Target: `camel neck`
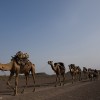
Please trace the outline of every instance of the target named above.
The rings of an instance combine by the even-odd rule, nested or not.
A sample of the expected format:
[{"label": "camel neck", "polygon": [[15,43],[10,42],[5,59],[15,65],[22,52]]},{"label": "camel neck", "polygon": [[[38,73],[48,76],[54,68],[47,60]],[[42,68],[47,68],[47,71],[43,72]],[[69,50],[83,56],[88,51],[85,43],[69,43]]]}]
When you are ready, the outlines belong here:
[{"label": "camel neck", "polygon": [[5,71],[10,71],[12,68],[13,63],[12,62],[8,62],[10,63],[2,64],[0,62],[0,69],[4,70]]},{"label": "camel neck", "polygon": [[51,64],[51,68],[56,72],[56,70],[53,64]]}]

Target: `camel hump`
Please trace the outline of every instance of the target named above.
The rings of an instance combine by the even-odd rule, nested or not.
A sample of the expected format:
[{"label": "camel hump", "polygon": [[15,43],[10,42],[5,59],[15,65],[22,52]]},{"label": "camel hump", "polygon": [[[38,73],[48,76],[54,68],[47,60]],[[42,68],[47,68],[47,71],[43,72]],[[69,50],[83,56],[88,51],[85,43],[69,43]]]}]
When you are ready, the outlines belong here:
[{"label": "camel hump", "polygon": [[64,67],[64,63],[63,62],[59,62],[57,63]]},{"label": "camel hump", "polygon": [[81,70],[82,69],[78,66],[76,66],[76,70],[77,68],[80,72]]},{"label": "camel hump", "polygon": [[70,66],[75,67],[75,64],[70,64]]},{"label": "camel hump", "polygon": [[65,69],[65,67],[63,62],[58,62],[53,64],[55,65],[53,66],[57,66],[58,65],[60,69],[66,70]]}]

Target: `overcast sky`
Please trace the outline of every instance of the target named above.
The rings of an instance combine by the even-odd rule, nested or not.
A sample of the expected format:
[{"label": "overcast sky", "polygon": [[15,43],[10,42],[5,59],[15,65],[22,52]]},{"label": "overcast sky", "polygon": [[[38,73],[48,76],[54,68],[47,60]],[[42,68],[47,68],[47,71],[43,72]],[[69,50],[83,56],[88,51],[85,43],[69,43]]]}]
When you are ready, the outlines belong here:
[{"label": "overcast sky", "polygon": [[49,74],[53,74],[54,73],[51,68],[47,63],[48,60],[51,60],[55,62],[64,62],[64,63],[66,67],[66,72],[69,71],[68,66],[68,65],[72,63],[78,65],[82,68],[84,67],[84,66],[88,68],[88,67],[100,69],[100,0],[0,0],[0,63],[6,63],[10,62],[11,56],[15,56],[16,52],[21,51],[29,54],[29,58],[31,62],[33,62],[36,66],[36,72],[44,72]]}]

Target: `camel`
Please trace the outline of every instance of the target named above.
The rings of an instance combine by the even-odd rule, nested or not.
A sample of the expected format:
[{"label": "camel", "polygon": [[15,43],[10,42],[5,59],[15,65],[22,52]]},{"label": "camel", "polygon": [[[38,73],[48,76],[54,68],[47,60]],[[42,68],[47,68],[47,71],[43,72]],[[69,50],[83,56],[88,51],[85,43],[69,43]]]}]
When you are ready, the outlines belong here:
[{"label": "camel", "polygon": [[88,71],[86,67],[83,67],[83,73],[86,80],[88,77]]},{"label": "camel", "polygon": [[99,75],[99,72],[95,69],[88,68],[88,76],[91,81],[97,79],[98,79]]},{"label": "camel", "polygon": [[75,64],[71,64],[67,66],[69,66],[70,73],[72,77],[72,85],[78,75],[79,79],[80,82],[81,78],[81,70],[79,66],[75,66]]},{"label": "camel", "polygon": [[82,73],[81,68],[78,66],[76,66],[77,74],[80,82],[82,79],[81,77]]},{"label": "camel", "polygon": [[48,64],[51,65],[52,70],[56,73],[56,82],[55,86],[56,88],[57,84],[59,78],[60,87],[61,85],[61,80],[60,76],[64,77],[63,78],[63,82],[62,80],[64,86],[65,78],[65,68],[64,63],[60,62],[56,63],[53,64],[53,61],[48,61]]},{"label": "camel", "polygon": [[[22,74],[23,72],[26,78],[26,86],[24,87],[27,87],[27,83],[29,74],[31,71],[34,83],[34,86],[35,84],[35,65],[30,62],[30,61],[24,66],[18,65],[13,57],[12,59],[9,63],[5,64],[1,64],[0,62],[0,70],[5,71],[10,71],[10,75],[8,81],[7,80],[7,85],[14,90],[14,95],[17,95],[18,93],[18,87],[17,89],[18,85],[18,77],[20,73]],[[12,78],[14,75],[15,73],[15,88],[11,86],[10,82]],[[35,85],[34,87],[33,91],[35,91]],[[24,88],[22,92],[24,92],[25,88]]]}]

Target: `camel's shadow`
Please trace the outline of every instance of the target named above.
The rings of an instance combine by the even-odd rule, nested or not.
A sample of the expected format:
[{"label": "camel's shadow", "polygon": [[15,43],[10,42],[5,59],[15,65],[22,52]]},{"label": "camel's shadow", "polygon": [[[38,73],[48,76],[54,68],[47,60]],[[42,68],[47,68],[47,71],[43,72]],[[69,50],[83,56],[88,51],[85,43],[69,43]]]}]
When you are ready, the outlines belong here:
[{"label": "camel's shadow", "polygon": [[11,90],[2,90],[4,91],[0,91],[0,95],[10,95],[14,92]]}]

